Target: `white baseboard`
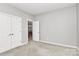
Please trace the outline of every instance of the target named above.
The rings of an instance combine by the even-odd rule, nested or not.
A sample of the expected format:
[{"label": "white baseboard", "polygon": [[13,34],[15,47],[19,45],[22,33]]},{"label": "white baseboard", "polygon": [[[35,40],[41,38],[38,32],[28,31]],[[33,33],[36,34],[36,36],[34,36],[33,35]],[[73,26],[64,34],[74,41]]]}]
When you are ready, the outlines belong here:
[{"label": "white baseboard", "polygon": [[77,46],[73,46],[64,44],[51,42],[40,40],[40,42],[42,42],[55,45],[66,47],[71,48],[77,48]]},{"label": "white baseboard", "polygon": [[29,42],[23,42],[25,43],[21,43],[21,45],[11,48],[7,50],[0,51],[0,55],[2,53],[10,50],[16,48],[27,44]]}]

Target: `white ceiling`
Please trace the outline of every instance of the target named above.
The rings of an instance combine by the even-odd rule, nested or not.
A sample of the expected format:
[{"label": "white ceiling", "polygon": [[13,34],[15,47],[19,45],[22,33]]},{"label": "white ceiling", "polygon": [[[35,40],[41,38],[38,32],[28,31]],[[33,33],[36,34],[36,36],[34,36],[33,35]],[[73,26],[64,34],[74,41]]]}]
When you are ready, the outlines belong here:
[{"label": "white ceiling", "polygon": [[33,15],[37,15],[43,13],[51,11],[51,10],[55,10],[60,8],[69,7],[75,5],[74,3],[11,3],[11,5],[22,10],[22,11],[27,12]]}]

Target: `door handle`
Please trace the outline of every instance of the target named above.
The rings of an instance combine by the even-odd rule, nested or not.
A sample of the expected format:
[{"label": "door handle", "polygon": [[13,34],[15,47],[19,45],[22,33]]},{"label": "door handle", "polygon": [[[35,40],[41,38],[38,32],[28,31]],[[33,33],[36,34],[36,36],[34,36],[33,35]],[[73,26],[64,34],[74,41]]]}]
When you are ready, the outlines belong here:
[{"label": "door handle", "polygon": [[9,34],[9,36],[14,35],[13,33],[11,34]]},{"label": "door handle", "polygon": [[15,35],[13,33],[10,35]]}]

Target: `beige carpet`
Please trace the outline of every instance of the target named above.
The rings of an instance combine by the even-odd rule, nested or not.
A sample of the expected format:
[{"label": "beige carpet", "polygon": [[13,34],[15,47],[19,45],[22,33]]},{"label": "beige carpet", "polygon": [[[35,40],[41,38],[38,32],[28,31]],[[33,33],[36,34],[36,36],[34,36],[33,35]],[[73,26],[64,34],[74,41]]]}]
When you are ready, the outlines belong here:
[{"label": "beige carpet", "polygon": [[77,54],[77,50],[72,48],[69,48],[58,46],[53,45],[39,42],[32,41],[28,41],[30,42],[26,45],[13,49],[1,54],[0,55],[3,56],[76,56]]}]

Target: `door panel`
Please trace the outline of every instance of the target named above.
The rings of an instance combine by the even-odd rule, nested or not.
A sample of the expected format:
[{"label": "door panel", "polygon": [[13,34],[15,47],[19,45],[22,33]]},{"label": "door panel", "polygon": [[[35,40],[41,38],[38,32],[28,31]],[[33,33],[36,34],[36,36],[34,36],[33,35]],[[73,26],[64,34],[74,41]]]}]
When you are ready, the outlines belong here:
[{"label": "door panel", "polygon": [[33,21],[33,40],[35,41],[39,41],[39,21]]},{"label": "door panel", "polygon": [[12,25],[12,48],[14,48],[20,46],[21,44],[22,34],[21,36],[22,32],[21,27],[22,27],[21,25],[21,21],[22,19],[21,18],[16,16],[12,16],[12,21],[11,19]]},{"label": "door panel", "polygon": [[11,31],[10,30],[11,24],[10,26],[11,22],[10,24],[10,18],[8,14],[2,13],[0,11],[0,52],[3,52],[10,49],[11,45],[10,46],[11,40],[10,42],[11,38],[10,33]]},{"label": "door panel", "polygon": [[21,39],[22,35],[21,36],[22,33],[22,27],[21,29],[22,25],[22,22],[21,24],[22,20],[20,17],[19,17],[11,15],[4,13],[0,12],[0,53],[8,50],[19,46],[21,45],[21,43],[22,39],[21,41],[22,37]]}]

